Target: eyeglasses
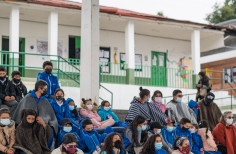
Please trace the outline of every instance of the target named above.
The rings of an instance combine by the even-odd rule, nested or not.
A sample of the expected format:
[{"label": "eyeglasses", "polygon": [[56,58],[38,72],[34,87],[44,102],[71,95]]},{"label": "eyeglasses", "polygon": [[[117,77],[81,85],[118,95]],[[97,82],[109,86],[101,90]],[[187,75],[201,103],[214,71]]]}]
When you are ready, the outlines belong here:
[{"label": "eyeglasses", "polygon": [[184,96],[182,95],[178,95],[176,96],[182,98]]},{"label": "eyeglasses", "polygon": [[65,145],[69,148],[76,148],[76,145]]},{"label": "eyeglasses", "polygon": [[227,119],[234,119],[234,117],[227,117]]}]

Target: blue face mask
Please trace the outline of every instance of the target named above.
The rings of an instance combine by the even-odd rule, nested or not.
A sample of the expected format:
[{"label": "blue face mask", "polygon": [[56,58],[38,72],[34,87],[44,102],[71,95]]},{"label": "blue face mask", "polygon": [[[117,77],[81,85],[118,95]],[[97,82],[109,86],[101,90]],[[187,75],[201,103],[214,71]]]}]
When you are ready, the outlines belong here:
[{"label": "blue face mask", "polygon": [[182,102],[182,98],[178,97],[176,101],[176,102],[181,103]]},{"label": "blue face mask", "polygon": [[163,147],[162,143],[155,143],[155,149],[158,150],[162,149],[162,145]]},{"label": "blue face mask", "polygon": [[173,133],[173,131],[175,128],[176,127],[168,126],[167,126],[166,130],[171,133],[172,131]]},{"label": "blue face mask", "polygon": [[110,111],[110,107],[104,107],[104,110],[108,111],[109,109]]},{"label": "blue face mask", "polygon": [[10,119],[1,119],[0,122],[1,124],[5,125],[5,126],[10,124]]},{"label": "blue face mask", "polygon": [[75,106],[69,106],[70,111],[74,110],[75,108]]},{"label": "blue face mask", "polygon": [[142,130],[143,131],[147,129],[147,125],[142,125],[141,131]]},{"label": "blue face mask", "polygon": [[137,131],[140,132],[142,131],[142,128],[137,128]]},{"label": "blue face mask", "polygon": [[190,133],[195,133],[195,131],[192,127],[190,130],[189,128]]},{"label": "blue face mask", "polygon": [[150,98],[148,98],[147,97],[146,102],[149,102],[150,100]]},{"label": "blue face mask", "polygon": [[69,132],[71,132],[72,128],[73,127],[65,127],[64,125],[63,130],[68,133]]}]

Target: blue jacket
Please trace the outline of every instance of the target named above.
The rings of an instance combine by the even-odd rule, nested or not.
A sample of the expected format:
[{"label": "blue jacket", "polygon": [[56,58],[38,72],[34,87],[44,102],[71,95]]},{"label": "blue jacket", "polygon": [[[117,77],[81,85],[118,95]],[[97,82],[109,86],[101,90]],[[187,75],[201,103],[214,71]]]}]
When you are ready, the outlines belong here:
[{"label": "blue jacket", "polygon": [[39,72],[37,77],[37,81],[41,79],[42,80],[46,81],[48,85],[47,93],[46,97],[48,98],[51,96],[49,95],[54,95],[55,90],[59,88],[60,88],[58,81],[58,78],[51,73],[52,74],[48,74],[44,72]]},{"label": "blue jacket", "polygon": [[161,130],[162,136],[167,145],[172,149],[173,147],[174,141],[176,137],[176,131],[174,130],[171,132],[169,132],[165,129],[167,128],[162,128],[162,132]]},{"label": "blue jacket", "polygon": [[53,109],[59,124],[60,124],[61,120],[63,120],[65,118],[70,118],[71,120],[70,112],[68,104],[64,101],[63,100],[63,105],[61,106],[58,105],[55,99],[54,98],[52,102],[50,102],[50,103]]},{"label": "blue jacket", "polygon": [[[56,144],[58,148],[62,143],[62,140],[64,136],[67,132],[66,133],[63,129],[61,130],[60,130],[57,136],[57,141]],[[78,141],[77,147],[80,148],[81,146],[81,140],[78,134],[72,130],[71,132],[68,132],[74,134],[77,138],[79,142]]]},{"label": "blue jacket", "polygon": [[166,150],[162,149],[158,150],[155,150],[155,154],[167,154]]},{"label": "blue jacket", "polygon": [[47,98],[45,96],[41,96],[40,98],[37,97],[34,90],[30,90],[29,92],[31,97],[32,96],[38,104],[40,101],[41,100],[43,100]]},{"label": "blue jacket", "polygon": [[192,150],[195,150],[200,151],[201,148],[203,148],[203,143],[200,135],[196,132],[194,133],[192,133],[192,137],[193,145]]},{"label": "blue jacket", "polygon": [[[76,115],[74,114],[74,110],[76,110],[76,107],[75,105],[75,109],[71,111],[70,112],[71,119],[75,120],[74,121],[78,120],[80,124],[81,120],[81,117],[80,117],[78,112],[78,115]],[[71,101],[75,101],[73,99],[69,98],[66,100],[66,104],[67,104]],[[76,112],[77,112],[78,111],[76,111]]]},{"label": "blue jacket", "polygon": [[100,106],[98,109],[98,114],[101,118],[102,121],[104,121],[108,119],[107,117],[109,116],[113,116],[112,117],[115,122],[119,122],[119,118],[117,116],[112,110],[111,108],[107,111],[102,107]]},{"label": "blue jacket", "polygon": [[184,131],[180,126],[181,125],[177,125],[176,128],[176,137],[180,136],[185,137],[187,137],[189,141],[191,149],[192,149],[192,133],[191,135],[190,131],[186,130],[188,131]]}]

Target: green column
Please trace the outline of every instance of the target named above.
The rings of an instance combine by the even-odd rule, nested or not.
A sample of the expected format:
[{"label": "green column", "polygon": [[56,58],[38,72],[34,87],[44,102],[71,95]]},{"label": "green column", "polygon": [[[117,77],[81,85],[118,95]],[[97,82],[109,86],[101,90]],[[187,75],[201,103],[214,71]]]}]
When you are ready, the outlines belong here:
[{"label": "green column", "polygon": [[126,71],[126,83],[129,84],[135,84],[135,80],[134,71],[136,70],[127,68]]}]

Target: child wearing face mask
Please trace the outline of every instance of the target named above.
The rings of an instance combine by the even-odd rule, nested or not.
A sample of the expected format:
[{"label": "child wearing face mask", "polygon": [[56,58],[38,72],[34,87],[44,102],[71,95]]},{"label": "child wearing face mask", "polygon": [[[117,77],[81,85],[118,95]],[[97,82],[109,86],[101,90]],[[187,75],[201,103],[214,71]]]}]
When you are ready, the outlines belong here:
[{"label": "child wearing face mask", "polygon": [[113,126],[115,122],[113,118],[111,117],[110,116],[107,120],[103,121],[102,121],[100,116],[98,115],[97,111],[95,111],[92,104],[92,100],[90,99],[84,100],[86,99],[82,98],[82,103],[81,105],[82,109],[80,110],[80,114],[82,118],[89,117],[93,123],[94,127],[97,128],[106,128],[108,126]]},{"label": "child wearing face mask", "polygon": [[147,123],[146,119],[142,116],[141,115],[137,115],[134,119],[127,127],[125,131],[124,144],[126,149],[128,149],[128,152],[132,152],[135,151],[135,153],[140,153],[141,150],[143,145],[146,141],[148,137],[147,127]]},{"label": "child wearing face mask", "polygon": [[[156,134],[159,134],[161,138],[162,139],[163,138],[161,133],[162,129],[162,125],[161,127],[160,123],[156,122],[151,122],[150,125],[150,130],[148,132],[148,137],[150,137]],[[172,151],[168,146],[164,140],[162,140],[162,141],[163,149],[164,149],[170,154],[171,154]]]},{"label": "child wearing face mask", "polygon": [[120,134],[116,133],[112,133],[108,135],[105,140],[104,145],[102,148],[102,150],[101,154],[127,154],[129,153],[125,151],[124,146],[123,140]]},{"label": "child wearing face mask", "polygon": [[116,126],[125,127],[129,124],[125,122],[121,122],[116,114],[113,112],[109,102],[105,100],[101,102],[101,106],[99,106],[98,110],[98,114],[101,118],[101,121],[105,121],[111,118],[115,121],[115,124],[112,126]]},{"label": "child wearing face mask", "polygon": [[161,92],[162,91],[156,90],[153,94],[151,103],[158,107],[164,114],[166,112],[166,108],[167,109],[165,104],[163,104],[162,100],[163,96]]},{"label": "child wearing face mask", "polygon": [[54,96],[55,94],[55,99],[53,99],[50,103],[53,109],[57,119],[58,123],[60,124],[61,121],[65,118],[71,118],[69,107],[67,103],[64,98],[64,91],[60,88],[56,90]]},{"label": "child wearing face mask", "polygon": [[205,153],[217,154],[221,154],[220,150],[219,152],[217,146],[213,138],[213,136],[210,130],[209,131],[209,126],[206,120],[203,120],[199,122],[199,128],[198,133],[201,137],[202,140]]},{"label": "child wearing face mask", "polygon": [[21,117],[21,123],[17,126],[15,134],[15,141],[14,148],[19,150],[24,153],[29,154],[29,153],[36,154],[51,154],[51,150],[48,148],[48,144],[47,143],[52,135],[52,130],[49,125],[45,123],[43,119],[39,116],[38,115],[36,111],[32,109],[23,109],[21,112],[20,119]]},{"label": "child wearing face mask", "polygon": [[175,129],[176,135],[177,136],[182,136],[187,138],[189,142],[191,148],[190,149],[192,148],[192,135],[190,131],[189,130],[190,126],[191,128],[191,121],[187,118],[183,118],[179,121],[181,122],[176,126],[176,131]]},{"label": "child wearing face mask", "polygon": [[173,149],[174,139],[175,141],[176,135],[174,123],[171,119],[168,118],[166,121],[165,125],[164,123],[164,128],[162,128],[162,136],[164,140],[170,149]]},{"label": "child wearing face mask", "polygon": [[0,111],[0,130],[2,133],[0,135],[0,153],[5,153],[12,154],[15,152],[15,148],[14,150],[13,145],[15,142],[15,122],[11,120],[10,119],[10,111],[6,108],[1,108]]},{"label": "child wearing face mask", "polygon": [[148,139],[144,145],[140,154],[167,154],[167,152],[163,147],[163,140],[161,136],[159,135],[161,134],[157,134],[153,135]]},{"label": "child wearing face mask", "polygon": [[[75,128],[77,127],[73,127],[71,120],[67,118],[66,118],[62,120],[60,124],[61,124],[62,128],[61,129],[57,135],[57,140],[56,147],[59,147],[61,145],[63,137],[66,135],[64,134],[70,133],[74,134],[77,138],[79,141],[80,139],[80,138],[78,134],[80,132],[78,132],[79,130]],[[79,148],[79,143],[77,145]]]},{"label": "child wearing face mask", "polygon": [[200,135],[198,133],[198,125],[196,124],[192,124],[189,130],[192,135],[192,140],[193,144],[192,149],[191,151],[195,154],[202,154],[203,150],[204,152],[202,140]]},{"label": "child wearing face mask", "polygon": [[174,152],[173,150],[172,154],[193,154],[191,151],[190,144],[188,138],[180,136],[179,136],[175,139],[173,147]]}]

